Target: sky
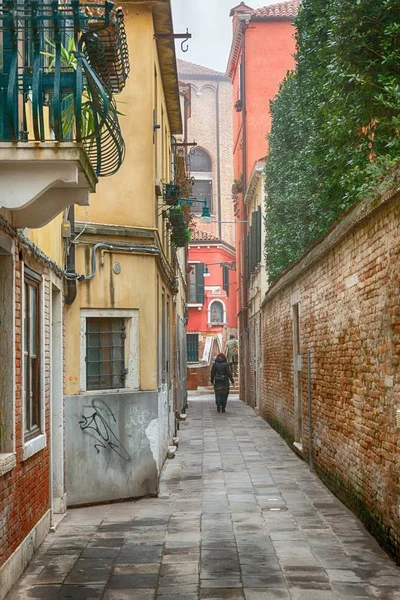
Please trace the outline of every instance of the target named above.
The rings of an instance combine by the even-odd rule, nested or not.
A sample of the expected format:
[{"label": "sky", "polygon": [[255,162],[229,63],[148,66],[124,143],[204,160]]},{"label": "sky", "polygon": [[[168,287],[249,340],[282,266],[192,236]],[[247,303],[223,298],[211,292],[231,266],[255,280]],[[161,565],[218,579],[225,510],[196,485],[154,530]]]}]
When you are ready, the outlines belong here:
[{"label": "sky", "polygon": [[[175,33],[184,33],[188,28],[193,37],[189,42],[189,51],[182,54],[180,47],[180,40],[176,42],[177,57],[222,72],[226,71],[232,36],[232,24],[229,15],[230,9],[240,3],[240,0],[172,0],[174,27]],[[247,0],[246,5],[256,8],[276,3],[279,0]]]}]

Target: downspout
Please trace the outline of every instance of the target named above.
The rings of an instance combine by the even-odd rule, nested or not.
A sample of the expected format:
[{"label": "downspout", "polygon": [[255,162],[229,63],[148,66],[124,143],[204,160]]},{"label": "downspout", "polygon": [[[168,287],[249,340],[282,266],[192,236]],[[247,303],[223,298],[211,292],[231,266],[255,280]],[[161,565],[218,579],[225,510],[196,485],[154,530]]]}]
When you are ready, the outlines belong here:
[{"label": "downspout", "polygon": [[247,188],[247,117],[246,94],[246,30],[248,25],[249,15],[243,15],[248,18],[243,18],[242,23],[242,77],[241,86],[242,84],[242,111],[243,117],[242,121],[243,125],[243,144],[242,161],[243,183],[243,198],[245,197]]},{"label": "downspout", "polygon": [[[76,298],[77,292],[77,283],[76,279],[72,278],[67,278],[67,293],[65,297],[65,304],[68,306],[72,305]],[[67,274],[75,274],[75,269],[76,255],[75,244],[70,242],[69,249],[67,259]],[[75,228],[74,209],[74,205],[70,205],[68,213],[68,219],[71,225],[72,242],[75,236]]]},{"label": "downspout", "polygon": [[221,221],[222,219],[221,196],[221,168],[220,145],[220,117],[219,98],[220,86],[219,88],[220,81],[218,77],[217,81],[216,96],[216,133],[217,155],[217,192],[218,214],[218,236],[221,241],[222,239],[222,225]]},{"label": "downspout", "polygon": [[[240,311],[240,318],[243,322],[244,348],[244,359],[242,363],[243,369],[241,380],[241,387],[244,392],[244,400],[248,404],[248,379],[249,357],[248,316],[248,288],[249,274],[247,271],[246,250],[247,244],[245,244],[248,224],[243,222],[241,236],[242,244],[242,257],[245,275],[243,282],[243,304]],[[242,16],[242,67],[241,71],[242,79],[241,84],[242,88],[243,142],[242,162],[243,186],[242,213],[243,212],[242,220],[247,222],[248,216],[247,206],[244,201],[247,189],[247,104],[246,100],[247,96],[246,91],[246,30],[250,19],[250,15],[246,14]]]}]

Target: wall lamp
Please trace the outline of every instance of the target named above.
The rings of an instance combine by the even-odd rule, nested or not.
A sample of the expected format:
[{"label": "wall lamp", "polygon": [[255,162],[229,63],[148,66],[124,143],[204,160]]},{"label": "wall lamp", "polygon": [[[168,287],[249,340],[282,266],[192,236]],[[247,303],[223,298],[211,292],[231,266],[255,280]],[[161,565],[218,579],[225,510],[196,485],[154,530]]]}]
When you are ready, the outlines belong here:
[{"label": "wall lamp", "polygon": [[186,204],[190,206],[194,204],[200,203],[203,204],[202,211],[200,218],[201,223],[202,222],[211,222],[211,217],[210,210],[207,199],[201,200],[202,199],[190,198],[182,198],[178,201],[181,206]]},{"label": "wall lamp", "polygon": [[206,263],[205,266],[203,277],[205,278],[210,277],[210,273],[208,268],[209,266],[218,265],[222,267],[224,266],[232,270],[236,270],[236,264],[235,262],[227,263],[221,262],[218,262],[214,263]]}]

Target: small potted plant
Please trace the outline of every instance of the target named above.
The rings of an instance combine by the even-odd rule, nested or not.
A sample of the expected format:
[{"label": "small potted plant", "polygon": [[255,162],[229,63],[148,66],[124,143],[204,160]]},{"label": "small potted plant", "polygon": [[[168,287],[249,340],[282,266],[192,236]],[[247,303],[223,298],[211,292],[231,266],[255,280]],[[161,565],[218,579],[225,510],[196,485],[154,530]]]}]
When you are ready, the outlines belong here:
[{"label": "small potted plant", "polygon": [[171,239],[173,244],[178,247],[183,247],[189,242],[191,238],[190,231],[189,229],[183,226],[184,227],[177,227],[173,229]]},{"label": "small potted plant", "polygon": [[178,203],[181,196],[181,191],[180,186],[175,184],[170,183],[165,185],[164,195],[165,203],[168,205],[174,206]]},{"label": "small potted plant", "polygon": [[175,206],[177,207],[173,207],[168,210],[168,218],[170,222],[173,227],[180,227],[184,226],[184,220],[182,210],[180,206]]}]

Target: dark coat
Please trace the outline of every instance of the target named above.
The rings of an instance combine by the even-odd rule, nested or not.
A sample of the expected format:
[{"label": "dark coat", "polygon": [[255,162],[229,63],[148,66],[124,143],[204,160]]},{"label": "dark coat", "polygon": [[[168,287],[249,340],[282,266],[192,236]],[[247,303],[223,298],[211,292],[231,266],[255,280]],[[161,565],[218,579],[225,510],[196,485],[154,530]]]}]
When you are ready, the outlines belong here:
[{"label": "dark coat", "polygon": [[[234,382],[230,368],[227,362],[218,356],[212,367],[211,372],[211,382],[214,386],[215,391],[228,390],[229,392],[229,382],[230,380],[233,386]],[[224,379],[218,380],[219,377]]]}]

